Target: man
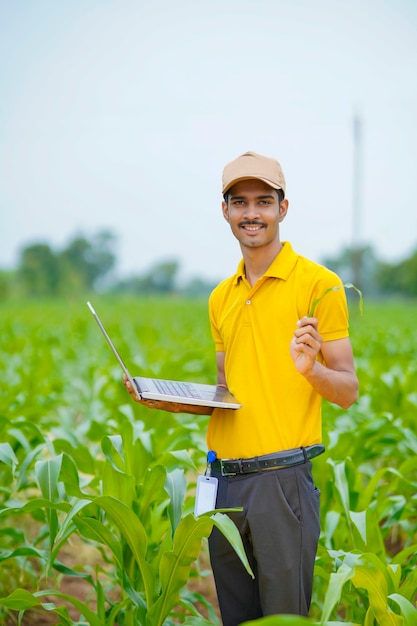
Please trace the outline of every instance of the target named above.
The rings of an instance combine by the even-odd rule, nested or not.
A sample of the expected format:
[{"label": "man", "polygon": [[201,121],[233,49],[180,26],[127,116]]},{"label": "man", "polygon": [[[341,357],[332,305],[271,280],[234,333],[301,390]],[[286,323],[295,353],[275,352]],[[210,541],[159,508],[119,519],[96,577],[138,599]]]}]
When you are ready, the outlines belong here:
[{"label": "man", "polygon": [[[209,422],[207,437],[212,473],[219,481],[216,508],[244,507],[242,512],[230,514],[240,532],[255,578],[251,578],[225,537],[215,528],[209,540],[210,556],[224,626],[236,626],[242,622],[269,615],[285,613],[307,615],[311,599],[313,572],[319,534],[319,492],[313,483],[311,458],[322,452],[321,398],[347,408],[357,399],[358,385],[348,333],[348,317],[344,289],[332,290],[321,301],[321,297],[329,287],[342,287],[341,280],[329,270],[295,253],[289,242],[281,242],[279,225],[287,215],[286,183],[282,168],[276,160],[248,151],[225,166],[223,173],[223,214],[240,246],[243,257],[235,274],[219,284],[211,294],[209,302],[210,321],[216,348],[218,384],[228,387],[243,406],[237,411],[214,409]],[[317,317],[307,317],[312,305],[318,298]]]},{"label": "man", "polygon": [[348,318],[344,289],[331,291],[317,306],[317,318],[306,317],[312,305],[329,287],[342,286],[340,279],[330,271],[296,254],[289,242],[281,243],[279,226],[287,215],[286,182],[280,163],[273,159],[249,151],[226,165],[223,174],[223,214],[240,246],[243,257],[235,275],[221,283],[211,294],[209,305],[212,330],[216,345],[218,382],[227,386],[243,405],[237,412],[213,410],[208,429],[208,446],[222,460],[212,463],[212,474],[220,480],[216,508],[243,506],[243,512],[232,516],[241,534],[255,577],[251,579],[227,542],[217,530],[210,536],[210,553],[224,626],[234,626],[244,621],[281,613],[307,615],[310,606],[313,572],[319,534],[319,493],[313,482],[310,458],[322,451],[321,404],[323,397],[347,409],[357,399],[358,385],[348,333]]}]

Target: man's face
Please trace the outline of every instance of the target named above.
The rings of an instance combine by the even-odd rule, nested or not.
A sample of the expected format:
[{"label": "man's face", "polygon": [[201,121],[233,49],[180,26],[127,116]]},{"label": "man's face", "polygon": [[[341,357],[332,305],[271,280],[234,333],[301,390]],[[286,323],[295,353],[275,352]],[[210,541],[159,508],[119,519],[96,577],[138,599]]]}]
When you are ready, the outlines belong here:
[{"label": "man's face", "polygon": [[243,247],[253,248],[265,246],[279,242],[279,224],[285,217],[288,206],[287,200],[283,200],[280,205],[277,191],[262,181],[254,179],[237,182],[229,191],[227,202],[222,203],[223,215],[230,225],[233,233]]}]

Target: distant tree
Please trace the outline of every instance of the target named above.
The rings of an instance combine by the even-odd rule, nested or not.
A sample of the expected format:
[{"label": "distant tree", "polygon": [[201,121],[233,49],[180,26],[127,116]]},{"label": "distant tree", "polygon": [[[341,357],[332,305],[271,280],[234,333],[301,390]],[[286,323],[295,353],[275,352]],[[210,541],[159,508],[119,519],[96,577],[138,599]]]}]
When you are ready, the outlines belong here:
[{"label": "distant tree", "polygon": [[114,249],[116,238],[110,231],[102,231],[89,240],[82,236],[78,236],[71,241],[67,247],[59,255],[59,261],[62,280],[60,289],[64,292],[80,292],[93,289],[97,287],[115,265],[116,258],[114,253]]},{"label": "distant tree", "polygon": [[179,268],[179,264],[178,261],[173,260],[171,261],[164,261],[154,266],[148,274],[147,278],[152,291],[159,293],[171,293],[175,291],[177,287],[176,281]]},{"label": "distant tree", "polygon": [[207,297],[211,292],[214,288],[217,283],[216,281],[208,282],[200,278],[197,277],[193,278],[183,287],[182,292],[184,295],[192,297],[198,297],[202,296]]},{"label": "distant tree", "polygon": [[376,276],[377,283],[381,291],[387,294],[413,297],[417,297],[417,248],[410,257],[396,264],[391,265],[387,263],[380,263]]},{"label": "distant tree", "polygon": [[151,294],[164,294],[178,292],[177,277],[179,269],[179,262],[175,260],[167,260],[156,264],[150,268],[147,272],[142,275],[136,275],[120,281],[112,286],[112,291],[119,293],[133,293],[138,295]]},{"label": "distant tree", "polygon": [[407,259],[400,264],[399,268],[399,272],[402,277],[401,284],[406,294],[414,297],[417,296],[417,247],[412,256]]},{"label": "distant tree", "polygon": [[59,269],[56,256],[49,246],[43,243],[39,243],[28,246],[22,250],[17,274],[17,278],[21,286],[24,295],[31,297],[47,297],[57,295],[59,284]]},{"label": "distant tree", "polygon": [[79,235],[71,240],[67,247],[61,251],[56,253],[47,244],[39,243],[25,247],[21,253],[17,273],[17,278],[22,295],[32,297],[48,297],[80,293],[96,288],[106,277],[115,264],[116,258],[114,252],[116,238],[110,231],[103,231],[89,239]]},{"label": "distant tree", "polygon": [[121,294],[119,293],[139,295],[145,293],[145,285],[143,276],[133,276],[117,280],[109,288],[110,293]]},{"label": "distant tree", "polygon": [[12,284],[15,272],[11,270],[7,271],[8,270],[0,270],[0,301],[7,299],[11,295],[12,289]]}]

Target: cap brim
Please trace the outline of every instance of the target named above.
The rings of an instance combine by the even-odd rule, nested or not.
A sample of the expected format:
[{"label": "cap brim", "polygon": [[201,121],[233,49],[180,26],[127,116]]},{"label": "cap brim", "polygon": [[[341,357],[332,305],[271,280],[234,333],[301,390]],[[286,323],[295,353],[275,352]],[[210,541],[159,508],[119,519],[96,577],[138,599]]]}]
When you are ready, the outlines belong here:
[{"label": "cap brim", "polygon": [[223,189],[222,192],[223,195],[229,191],[233,186],[239,182],[246,180],[260,180],[268,185],[272,188],[277,190],[283,188],[278,185],[263,177],[252,175],[254,176],[245,176],[237,178],[228,183]]}]

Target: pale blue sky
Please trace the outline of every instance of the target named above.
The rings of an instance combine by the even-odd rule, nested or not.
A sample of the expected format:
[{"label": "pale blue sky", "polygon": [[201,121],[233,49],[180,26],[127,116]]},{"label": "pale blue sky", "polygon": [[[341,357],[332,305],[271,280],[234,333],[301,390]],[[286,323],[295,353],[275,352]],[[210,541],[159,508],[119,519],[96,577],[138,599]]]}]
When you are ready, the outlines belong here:
[{"label": "pale blue sky", "polygon": [[360,240],[372,244],[379,256],[393,262],[417,248],[417,0],[175,0],[0,0],[0,269],[13,266],[22,245],[44,240],[59,249],[79,230],[88,236],[105,227],[119,234],[119,272],[142,272],[158,260],[179,258],[184,274],[217,279],[233,273],[241,253],[221,215],[220,174],[225,163],[248,149],[279,158],[286,175],[290,210],[280,233],[301,253],[318,261],[352,242],[353,116],[358,111],[363,123]]}]

